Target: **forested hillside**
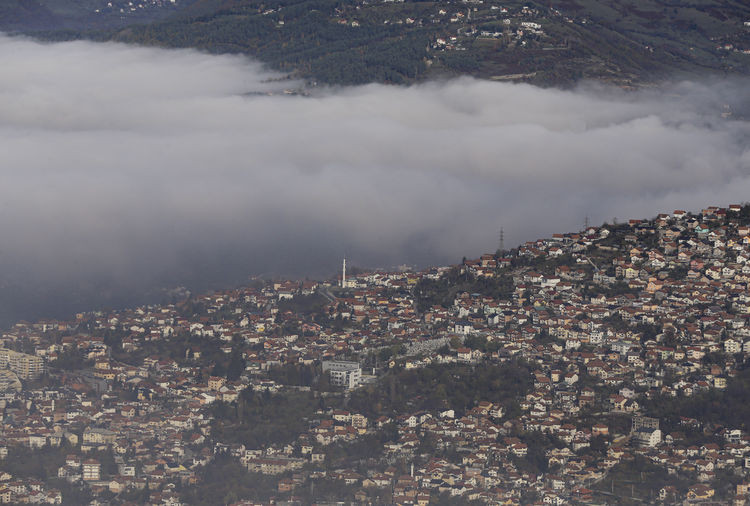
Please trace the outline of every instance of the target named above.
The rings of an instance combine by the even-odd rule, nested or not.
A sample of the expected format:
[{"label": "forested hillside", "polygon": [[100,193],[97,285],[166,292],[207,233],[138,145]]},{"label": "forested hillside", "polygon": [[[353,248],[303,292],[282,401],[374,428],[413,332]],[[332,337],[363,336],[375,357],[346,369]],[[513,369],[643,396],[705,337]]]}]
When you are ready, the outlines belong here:
[{"label": "forested hillside", "polygon": [[39,0],[0,0],[0,31],[11,32],[27,32],[74,30],[69,36],[79,36],[85,32],[123,27],[134,24],[148,23],[164,19],[190,4],[196,0]]},{"label": "forested hillside", "polygon": [[[627,86],[677,76],[744,74],[750,69],[750,6],[740,1],[706,0],[691,2],[667,2],[663,0],[627,2],[583,0],[519,1],[481,0],[459,1],[327,0],[207,0],[167,2],[152,0],[118,11],[116,6],[91,15],[97,0],[66,6],[66,2],[44,4],[44,0],[17,0],[18,4],[4,21],[15,19],[32,31],[44,25],[72,26],[71,18],[91,21],[118,14],[117,24],[129,26],[102,31],[70,31],[45,35],[60,38],[90,37],[171,47],[193,47],[214,52],[244,53],[258,58],[277,69],[320,82],[348,84],[371,82],[404,83],[426,78],[466,74],[497,80],[523,80],[541,84],[569,84],[586,77]],[[59,21],[62,12],[67,16],[65,24]],[[170,18],[157,21],[168,12]]]}]

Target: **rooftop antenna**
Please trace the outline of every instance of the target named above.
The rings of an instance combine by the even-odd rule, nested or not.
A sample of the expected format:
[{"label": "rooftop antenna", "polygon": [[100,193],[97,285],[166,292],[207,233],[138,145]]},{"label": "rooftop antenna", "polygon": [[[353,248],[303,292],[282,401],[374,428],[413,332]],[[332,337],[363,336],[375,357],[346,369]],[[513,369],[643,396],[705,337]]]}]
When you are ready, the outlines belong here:
[{"label": "rooftop antenna", "polygon": [[586,215],[585,220],[584,230],[588,230],[589,226],[589,217],[587,216]]},{"label": "rooftop antenna", "polygon": [[499,249],[501,252],[504,251],[504,229],[501,227],[499,234]]}]

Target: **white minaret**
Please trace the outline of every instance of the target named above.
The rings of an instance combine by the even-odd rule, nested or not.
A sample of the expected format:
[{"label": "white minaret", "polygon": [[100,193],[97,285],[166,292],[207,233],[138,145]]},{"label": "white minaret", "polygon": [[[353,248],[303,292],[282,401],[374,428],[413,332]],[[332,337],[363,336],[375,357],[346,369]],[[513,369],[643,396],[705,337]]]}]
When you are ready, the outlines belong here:
[{"label": "white minaret", "polygon": [[346,287],[346,260],[345,258],[343,259],[342,276],[341,287],[344,288]]}]

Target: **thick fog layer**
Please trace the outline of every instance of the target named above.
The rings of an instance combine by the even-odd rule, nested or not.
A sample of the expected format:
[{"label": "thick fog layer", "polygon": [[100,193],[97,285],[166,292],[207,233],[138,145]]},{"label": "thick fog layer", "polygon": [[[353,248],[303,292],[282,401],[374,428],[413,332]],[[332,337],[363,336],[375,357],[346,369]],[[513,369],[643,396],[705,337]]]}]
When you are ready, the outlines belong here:
[{"label": "thick fog layer", "polygon": [[[370,86],[312,91],[310,97],[283,93],[301,84],[282,80],[246,58],[82,42],[50,44],[0,36],[0,231],[0,279],[6,311],[25,316],[31,303],[102,304],[122,293],[138,294],[160,286],[242,282],[250,274],[275,273],[318,276],[335,273],[344,254],[360,266],[451,263],[497,249],[499,228],[504,227],[507,247],[556,232],[580,230],[587,215],[592,224],[633,217],[650,217],[659,212],[741,202],[750,196],[750,127],[742,116],[748,108],[749,82],[679,83],[660,90],[633,93],[594,87],[565,91],[466,79],[408,87]],[[13,295],[27,290],[40,296],[25,300]]]}]

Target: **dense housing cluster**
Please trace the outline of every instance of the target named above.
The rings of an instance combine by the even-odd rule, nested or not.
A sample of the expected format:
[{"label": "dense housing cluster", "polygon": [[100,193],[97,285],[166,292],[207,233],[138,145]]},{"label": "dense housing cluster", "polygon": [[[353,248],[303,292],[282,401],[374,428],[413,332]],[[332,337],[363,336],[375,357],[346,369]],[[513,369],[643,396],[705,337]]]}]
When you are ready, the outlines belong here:
[{"label": "dense housing cluster", "polygon": [[340,500],[361,503],[427,504],[439,502],[526,503],[614,502],[627,496],[650,502],[717,501],[746,504],[750,485],[750,415],[743,401],[750,390],[747,365],[750,354],[750,206],[732,206],[604,225],[527,243],[455,265],[414,272],[357,272],[327,281],[260,280],[246,287],[190,297],[173,303],[119,311],[81,313],[69,321],[20,322],[3,333],[0,357],[3,416],[0,437],[0,501],[47,503],[101,501],[161,504],[206,503],[208,494],[223,503],[318,502]]}]

